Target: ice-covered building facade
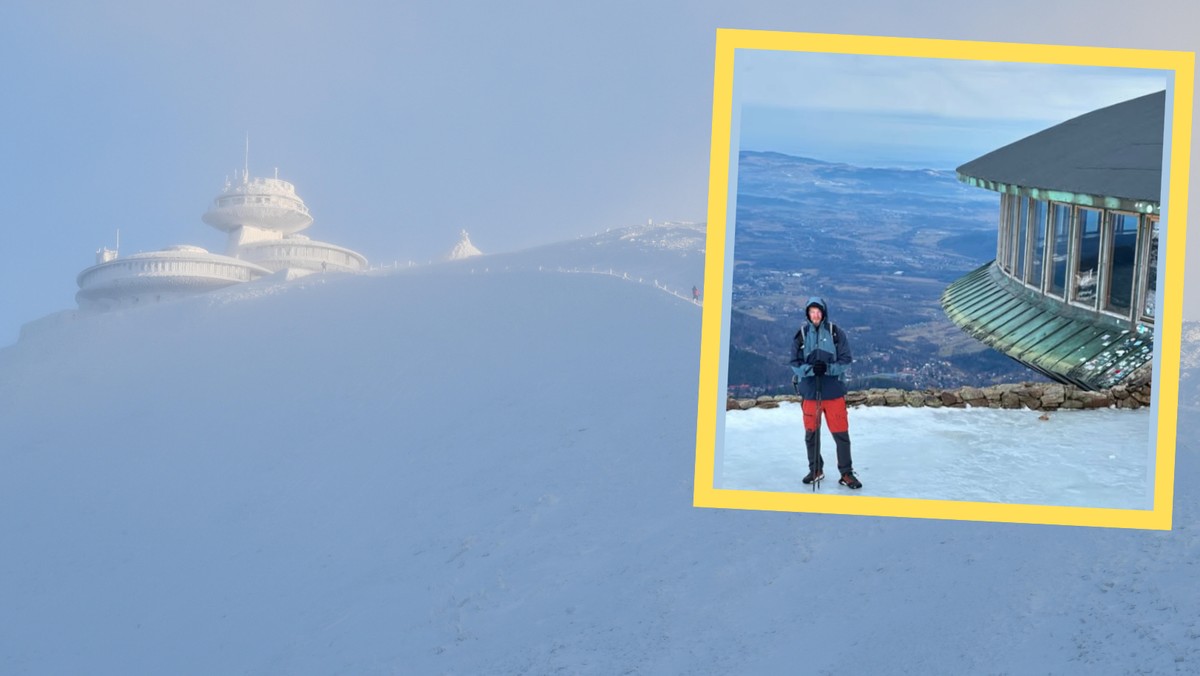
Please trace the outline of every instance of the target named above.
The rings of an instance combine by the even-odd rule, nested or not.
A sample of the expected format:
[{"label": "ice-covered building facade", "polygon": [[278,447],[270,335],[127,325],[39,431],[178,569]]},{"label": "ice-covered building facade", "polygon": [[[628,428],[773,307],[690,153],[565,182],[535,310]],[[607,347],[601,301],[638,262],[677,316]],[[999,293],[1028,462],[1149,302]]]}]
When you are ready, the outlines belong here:
[{"label": "ice-covered building facade", "polygon": [[1165,92],[1157,92],[1087,113],[995,150],[957,168],[958,180],[1001,194],[996,259],[952,283],[941,295],[946,316],[975,338],[1055,380],[1089,389],[1102,389],[1126,382],[1134,373],[1147,374],[1153,349],[1160,221],[1160,197],[1163,160]]},{"label": "ice-covered building facade", "polygon": [[179,245],[120,258],[117,251],[104,248],[97,252],[96,264],[82,271],[77,278],[79,289],[75,297],[81,308],[99,308],[157,302],[217,289],[280,272],[290,275],[337,271],[361,271],[367,268],[366,258],[350,249],[310,239],[298,233],[312,225],[313,218],[292,184],[278,178],[252,178],[244,171],[238,181],[228,181],[201,218],[204,222],[227,233],[229,238],[226,255],[211,253],[197,246]]},{"label": "ice-covered building facade", "polygon": [[246,178],[239,183],[228,182],[203,217],[203,222],[229,234],[228,255],[258,264],[272,271],[287,269],[312,272],[323,271],[358,271],[367,268],[367,259],[354,251],[328,243],[316,241],[298,233],[308,228],[313,221],[308,209],[289,182],[276,178]]}]

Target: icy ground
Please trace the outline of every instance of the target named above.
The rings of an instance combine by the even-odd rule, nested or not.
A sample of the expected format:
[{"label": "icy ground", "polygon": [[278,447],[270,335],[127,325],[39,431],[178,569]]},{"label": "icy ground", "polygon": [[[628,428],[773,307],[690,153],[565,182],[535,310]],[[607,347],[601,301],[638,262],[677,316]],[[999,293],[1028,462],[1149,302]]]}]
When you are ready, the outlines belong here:
[{"label": "icy ground", "polygon": [[[1150,439],[1150,409],[1120,410],[1058,411],[1041,421],[1041,412],[1026,410],[883,407],[864,407],[849,410],[853,462],[864,487],[855,494],[892,497],[1133,509],[1152,509],[1153,454]],[[716,483],[721,488],[792,492],[812,490],[800,481],[807,471],[801,405],[785,402],[778,408],[726,412],[723,474]],[[836,450],[830,433],[822,426],[822,450],[828,480],[821,489],[847,492],[836,484]]]},{"label": "icy ground", "polygon": [[[1195,673],[1200,670],[1200,549],[1196,446],[1180,448],[1174,531],[1160,532],[692,508],[701,308],[647,285],[603,275],[542,273],[445,274],[431,269],[384,276],[311,278],[276,288],[247,286],[230,293],[52,327],[0,353],[0,674],[744,674]],[[861,457],[869,489],[885,490],[891,471],[863,437]],[[1181,418],[1180,440],[1192,444],[1198,430],[1195,416]]]}]

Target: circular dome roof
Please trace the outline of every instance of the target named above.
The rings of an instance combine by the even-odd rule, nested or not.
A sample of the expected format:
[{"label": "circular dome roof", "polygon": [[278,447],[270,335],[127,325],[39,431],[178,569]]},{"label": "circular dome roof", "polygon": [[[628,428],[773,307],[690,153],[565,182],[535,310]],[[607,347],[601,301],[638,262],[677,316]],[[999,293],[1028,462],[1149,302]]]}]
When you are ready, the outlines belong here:
[{"label": "circular dome roof", "polygon": [[181,259],[206,260],[231,262],[238,259],[218,254],[212,253],[201,247],[190,245],[173,245],[160,250],[141,252],[113,260],[133,260],[156,259],[172,260]]},{"label": "circular dome roof", "polygon": [[209,253],[205,248],[192,245],[181,244],[179,245],[173,245],[165,248],[161,251],[173,251],[195,253]]}]

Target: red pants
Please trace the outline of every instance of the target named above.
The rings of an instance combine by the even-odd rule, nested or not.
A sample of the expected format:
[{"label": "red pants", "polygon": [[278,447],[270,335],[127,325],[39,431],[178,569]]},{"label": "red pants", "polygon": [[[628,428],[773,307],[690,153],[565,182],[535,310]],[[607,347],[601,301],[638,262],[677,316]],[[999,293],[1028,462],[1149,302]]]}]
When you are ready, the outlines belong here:
[{"label": "red pants", "polygon": [[819,400],[805,399],[802,403],[804,426],[806,431],[817,431],[819,427],[821,414],[824,413],[826,425],[831,433],[848,432],[848,424],[847,411],[844,396],[830,400]]}]

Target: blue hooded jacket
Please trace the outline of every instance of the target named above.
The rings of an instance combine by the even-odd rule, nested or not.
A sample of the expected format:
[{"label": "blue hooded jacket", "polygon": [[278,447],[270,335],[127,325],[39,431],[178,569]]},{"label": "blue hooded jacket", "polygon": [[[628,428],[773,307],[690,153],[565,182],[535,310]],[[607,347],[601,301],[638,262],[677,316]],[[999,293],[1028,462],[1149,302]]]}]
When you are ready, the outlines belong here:
[{"label": "blue hooded jacket", "polygon": [[[821,298],[814,296],[809,299],[805,309],[806,321],[794,336],[791,365],[794,373],[798,376],[799,394],[806,399],[834,399],[845,396],[847,389],[841,380],[846,368],[853,360],[849,344],[843,331],[830,322],[827,303]],[[815,305],[820,308],[823,316],[820,324],[816,325],[807,319],[808,309]],[[827,368],[825,376],[817,376],[813,373],[812,364],[825,361]]]}]

